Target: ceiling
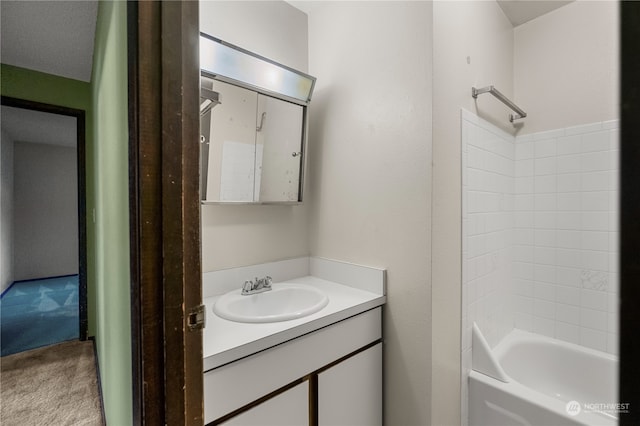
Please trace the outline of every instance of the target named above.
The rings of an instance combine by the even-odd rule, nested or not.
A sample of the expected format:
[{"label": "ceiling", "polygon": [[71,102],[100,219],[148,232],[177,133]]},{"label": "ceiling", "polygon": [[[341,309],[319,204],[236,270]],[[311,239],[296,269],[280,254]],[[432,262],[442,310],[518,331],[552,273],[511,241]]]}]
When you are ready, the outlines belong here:
[{"label": "ceiling", "polygon": [[[506,16],[514,27],[520,25],[552,11],[572,2],[573,0],[496,0]],[[313,7],[316,6],[316,2],[304,0],[285,0],[291,5],[308,14],[312,11]]]},{"label": "ceiling", "polygon": [[68,78],[89,82],[91,77],[95,31],[98,5],[98,1],[24,1],[0,0],[0,43],[2,63],[30,69]]},{"label": "ceiling", "polygon": [[68,147],[76,147],[76,118],[74,117],[5,106],[2,106],[0,112],[0,121],[2,124],[2,131],[7,133],[13,141],[20,142],[38,143]]},{"label": "ceiling", "polygon": [[544,0],[497,0],[499,5],[514,27],[520,25],[561,7],[573,1],[573,0],[568,1],[552,0],[554,1]]}]

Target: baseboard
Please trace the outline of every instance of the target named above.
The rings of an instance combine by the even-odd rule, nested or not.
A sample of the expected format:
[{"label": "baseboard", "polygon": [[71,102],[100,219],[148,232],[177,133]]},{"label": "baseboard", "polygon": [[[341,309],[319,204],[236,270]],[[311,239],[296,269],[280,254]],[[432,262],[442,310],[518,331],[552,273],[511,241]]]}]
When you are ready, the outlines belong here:
[{"label": "baseboard", "polygon": [[16,281],[13,281],[0,295],[0,299],[2,299],[7,292],[16,284]]},{"label": "baseboard", "polygon": [[17,283],[33,281],[45,280],[52,279],[68,277],[77,276],[80,274],[76,273],[74,274],[69,274],[54,276],[43,277],[39,278],[35,278],[20,280],[14,281],[14,284]]}]

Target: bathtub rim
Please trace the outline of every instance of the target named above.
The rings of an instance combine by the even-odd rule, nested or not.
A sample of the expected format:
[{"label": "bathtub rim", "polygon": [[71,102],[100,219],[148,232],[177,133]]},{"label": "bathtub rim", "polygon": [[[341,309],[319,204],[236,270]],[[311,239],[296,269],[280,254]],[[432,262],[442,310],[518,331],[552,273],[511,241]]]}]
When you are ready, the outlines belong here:
[{"label": "bathtub rim", "polygon": [[561,340],[551,337],[531,332],[516,328],[514,328],[491,350],[499,364],[510,348],[519,343],[536,341],[561,347],[569,350],[576,351],[593,356],[600,357],[618,363],[620,358],[616,355],[577,344]]},{"label": "bathtub rim", "polygon": [[[469,389],[471,389],[471,382],[476,381],[490,388],[496,392],[501,392],[509,394],[528,403],[533,405],[538,409],[546,411],[565,419],[569,422],[574,422],[578,424],[604,426],[616,426],[619,420],[602,413],[581,411],[578,415],[574,416],[569,415],[566,410],[567,403],[530,388],[514,380],[505,383],[477,371],[471,370],[468,377],[469,383]],[[469,393],[469,413],[471,415],[472,397]],[[486,401],[486,393],[478,396]],[[470,417],[468,424],[472,425]]]}]

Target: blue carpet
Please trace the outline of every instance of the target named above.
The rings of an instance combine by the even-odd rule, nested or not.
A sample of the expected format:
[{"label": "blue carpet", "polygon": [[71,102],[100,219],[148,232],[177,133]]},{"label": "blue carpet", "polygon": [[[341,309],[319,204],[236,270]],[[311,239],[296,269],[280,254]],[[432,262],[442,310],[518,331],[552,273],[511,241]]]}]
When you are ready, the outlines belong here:
[{"label": "blue carpet", "polygon": [[0,353],[4,356],[60,342],[79,338],[79,312],[78,275],[19,282],[14,283],[0,299]]}]

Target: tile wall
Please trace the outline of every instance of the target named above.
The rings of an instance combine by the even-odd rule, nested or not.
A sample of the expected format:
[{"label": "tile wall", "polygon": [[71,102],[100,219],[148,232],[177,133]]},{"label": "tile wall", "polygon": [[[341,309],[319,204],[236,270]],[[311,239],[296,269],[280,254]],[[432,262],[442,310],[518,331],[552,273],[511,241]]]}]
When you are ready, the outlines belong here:
[{"label": "tile wall", "polygon": [[[473,322],[477,322],[490,345],[494,346],[513,328],[512,295],[512,263],[511,252],[514,222],[515,154],[515,138],[467,111],[461,110],[463,190],[462,210],[463,224],[462,325],[462,395],[467,395],[467,379],[471,364],[471,331]],[[466,423],[466,396],[462,402],[463,418]]]},{"label": "tile wall", "polygon": [[467,421],[467,379],[471,364],[471,330],[474,321],[478,324],[489,344],[494,347],[513,327],[617,354],[618,328],[618,189],[619,121],[615,120],[513,137],[473,114],[461,110],[463,188],[462,343],[462,420]]},{"label": "tile wall", "polygon": [[515,327],[604,351],[617,353],[618,235],[618,133],[619,123],[615,120],[516,137],[515,150],[515,182],[513,252],[513,302]]}]

